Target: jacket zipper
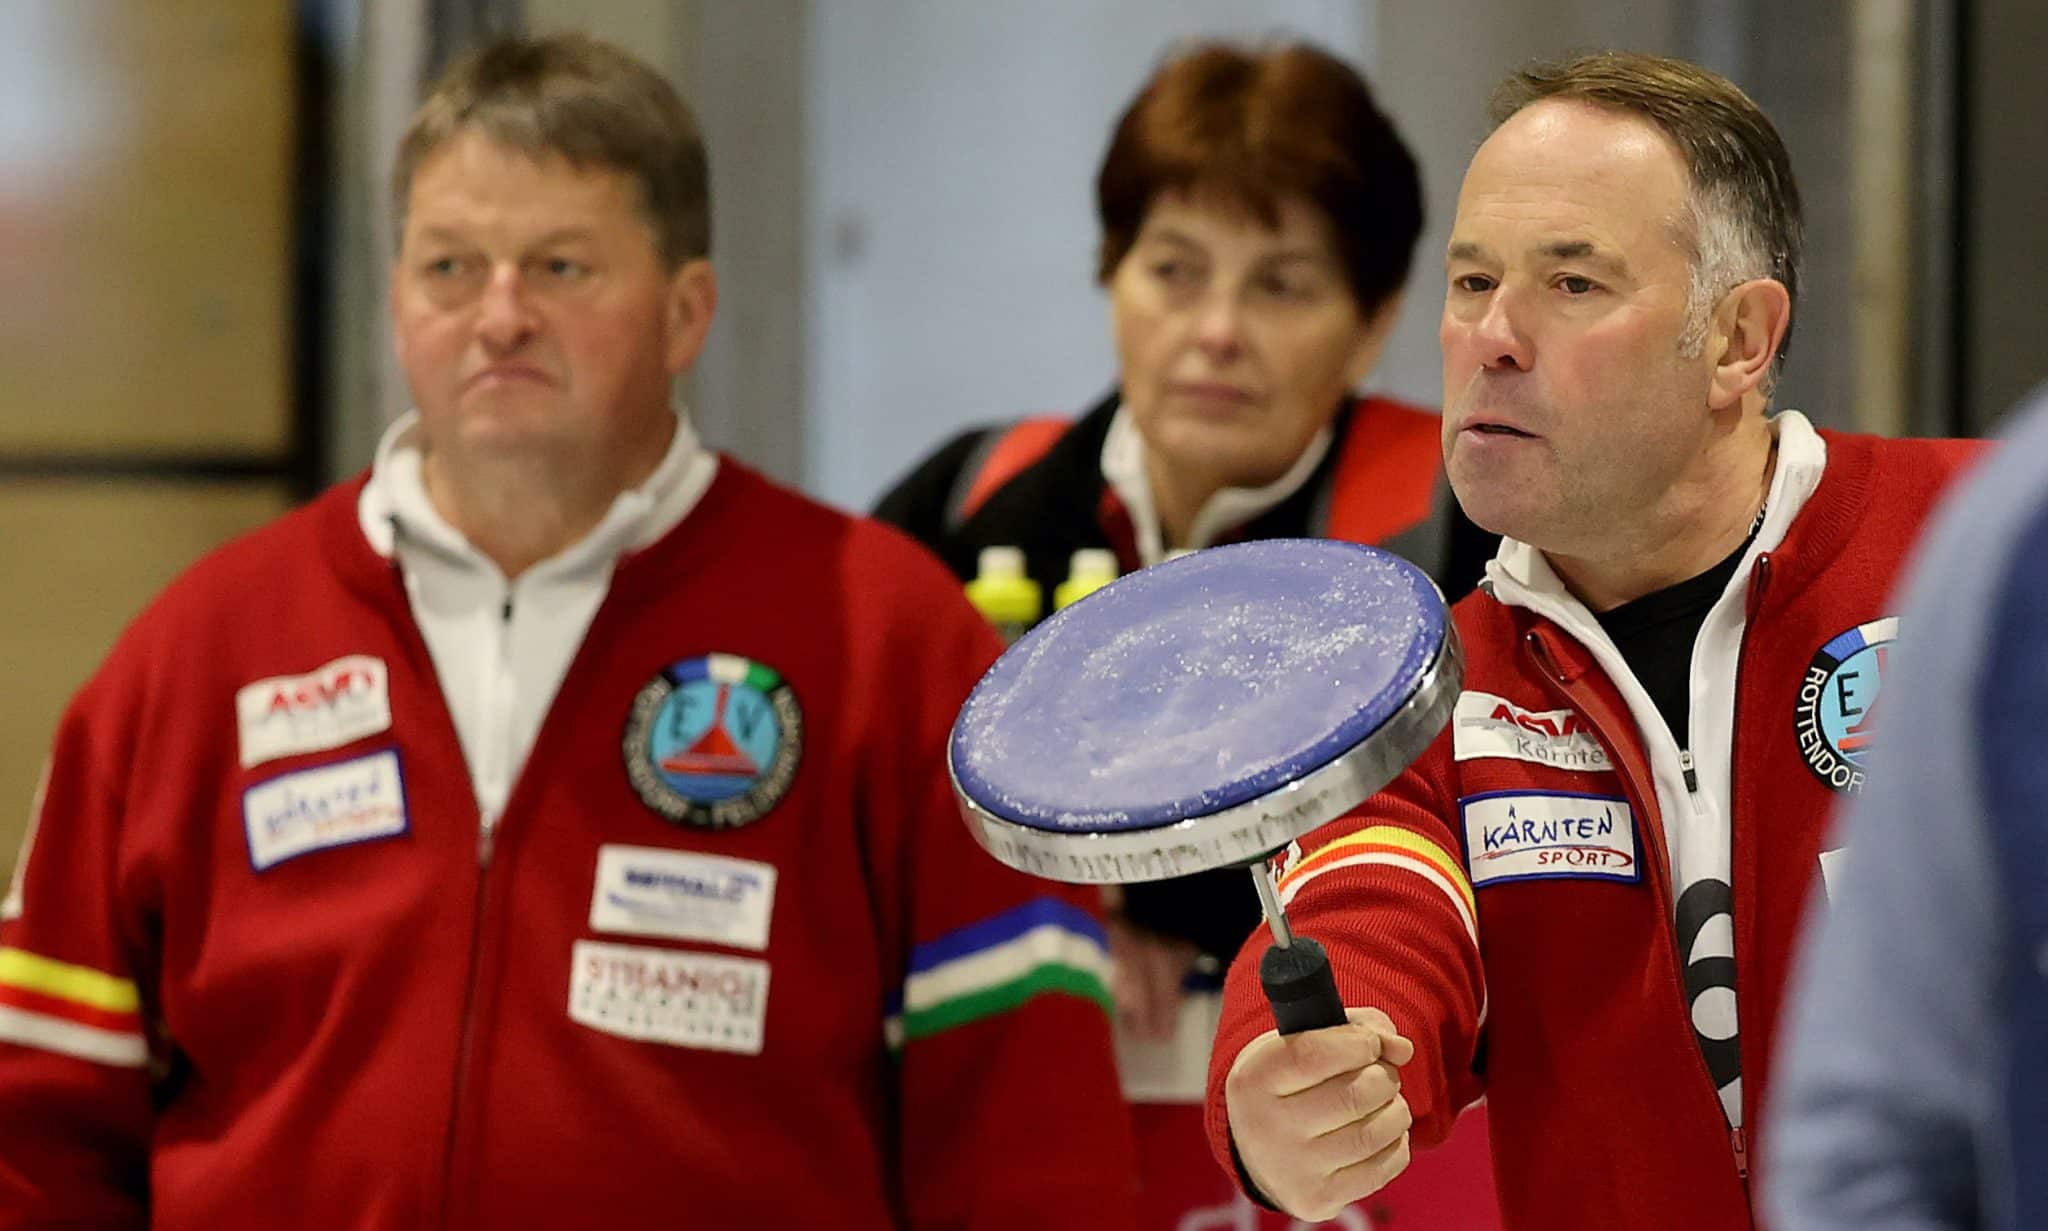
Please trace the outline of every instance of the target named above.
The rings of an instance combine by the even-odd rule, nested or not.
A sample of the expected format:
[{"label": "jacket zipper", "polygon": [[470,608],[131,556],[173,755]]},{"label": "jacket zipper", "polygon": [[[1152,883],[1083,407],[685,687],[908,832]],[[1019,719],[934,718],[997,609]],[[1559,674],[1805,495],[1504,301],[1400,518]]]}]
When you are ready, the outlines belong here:
[{"label": "jacket zipper", "polygon": [[[514,599],[509,589],[502,601],[495,651],[495,660],[490,669],[490,689],[478,753],[482,764],[480,778],[491,785],[494,795],[502,801],[509,797],[510,785],[505,779],[508,775],[510,706],[506,702],[504,682],[510,671],[510,627],[514,612]],[[479,860],[487,868],[494,852],[496,829],[503,802],[496,808],[486,806],[480,810]]]},{"label": "jacket zipper", "polygon": [[[475,1010],[483,948],[483,930],[491,864],[494,856],[498,815],[481,805],[478,812],[477,874],[469,950],[443,1168],[441,1226],[451,1225],[463,1115],[476,1033]],[[497,670],[503,672],[510,633],[510,623],[515,609],[509,591],[501,605]],[[487,730],[480,756],[496,759],[503,756],[503,731]],[[499,713],[506,711],[494,685],[491,708]]]},{"label": "jacket zipper", "polygon": [[461,1012],[459,1041],[451,1091],[450,1109],[444,1151],[440,1226],[456,1225],[452,1213],[464,1105],[475,1036],[475,1006],[482,953],[482,936],[488,880],[489,829],[484,829],[485,843],[478,867],[467,968]]},{"label": "jacket zipper", "polygon": [[[1746,1201],[1748,1199],[1749,1177],[1745,1128],[1738,1126],[1730,1126],[1730,1145],[1736,1164],[1738,1177],[1743,1183]],[[1688,749],[1680,749],[1680,756],[1689,802],[1695,801],[1698,793],[1698,782],[1693,755]],[[1738,878],[1733,875],[1732,824],[1732,772],[1731,768],[1731,874],[1730,878],[1731,894],[1730,926],[1732,934],[1734,918],[1733,888]],[[1730,990],[1740,1004],[1739,987],[1743,963],[1737,959],[1734,964],[1733,983]],[[1739,646],[1737,666],[1737,696],[1739,694],[1741,650]],[[1747,632],[1746,626],[1741,645],[1746,646]],[[1731,734],[1731,762],[1733,738]]]},{"label": "jacket zipper", "polygon": [[[1739,932],[1734,925],[1739,912],[1747,878],[1735,875],[1734,829],[1738,795],[1737,784],[1740,762],[1741,722],[1731,722],[1729,754],[1729,792],[1728,797],[1730,832],[1731,945],[1736,949],[1733,992],[1739,1005],[1742,973],[1746,966],[1739,945],[1734,943]],[[1762,609],[1764,592],[1769,582],[1772,558],[1769,552],[1760,554],[1752,568],[1749,590],[1745,598],[1745,620],[1737,651],[1733,703],[1739,706],[1749,636]],[[1746,1127],[1731,1128],[1731,1144],[1746,1201],[1751,1199]],[[1745,1107],[1744,1126],[1750,1121]],[[1745,1092],[1751,1087],[1745,1082]]]},{"label": "jacket zipper", "polygon": [[[459,1024],[458,1048],[450,1091],[449,1113],[443,1152],[439,1226],[453,1225],[452,1214],[462,1113],[475,1039],[475,1008],[483,950],[483,930],[489,880],[488,875],[495,848],[495,820],[478,801],[477,869],[467,962]],[[412,594],[394,549],[390,570],[402,611],[412,612]],[[429,678],[437,678],[429,649],[415,626],[411,641],[416,665],[423,667]],[[501,611],[501,631],[506,635],[513,612],[509,593]],[[404,534],[400,521],[394,516],[390,522],[395,540]],[[452,712],[449,716],[449,735],[456,735]]]},{"label": "jacket zipper", "polygon": [[[1565,700],[1586,716],[1611,750],[1628,746],[1613,738],[1594,707],[1576,693],[1571,683],[1550,652],[1549,646],[1537,630],[1529,629],[1523,639],[1549,685]],[[1669,883],[1668,848],[1660,823],[1656,836],[1657,849],[1649,862],[1653,889],[1659,900],[1661,916],[1676,959],[1673,892]],[[1749,1202],[1749,1178],[1745,1130],[1735,1127],[1730,1134],[1730,1143],[1746,1206]],[[1614,768],[1636,801],[1655,801],[1654,782],[1647,793],[1624,757],[1613,756]],[[1697,1047],[1687,1047],[1712,1099],[1717,1114],[1725,1117],[1711,1073]],[[1669,985],[1675,993],[1681,1020],[1691,1022],[1682,969],[1674,969]],[[1690,751],[1680,750],[1689,792],[1697,787]]]}]

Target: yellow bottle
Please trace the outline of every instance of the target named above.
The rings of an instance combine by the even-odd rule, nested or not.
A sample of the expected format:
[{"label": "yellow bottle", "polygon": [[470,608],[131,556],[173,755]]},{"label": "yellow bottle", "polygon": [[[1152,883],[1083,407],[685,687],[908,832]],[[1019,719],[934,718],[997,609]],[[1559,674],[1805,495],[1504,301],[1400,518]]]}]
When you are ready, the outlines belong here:
[{"label": "yellow bottle", "polygon": [[1117,579],[1119,573],[1117,560],[1114,553],[1106,549],[1089,548],[1075,551],[1071,556],[1069,576],[1055,590],[1055,610],[1061,609]]},{"label": "yellow bottle", "polygon": [[996,629],[1006,644],[1012,643],[1037,622],[1044,610],[1041,586],[1025,573],[1022,549],[1010,546],[991,546],[982,549],[978,557],[976,577],[964,586],[968,599]]}]

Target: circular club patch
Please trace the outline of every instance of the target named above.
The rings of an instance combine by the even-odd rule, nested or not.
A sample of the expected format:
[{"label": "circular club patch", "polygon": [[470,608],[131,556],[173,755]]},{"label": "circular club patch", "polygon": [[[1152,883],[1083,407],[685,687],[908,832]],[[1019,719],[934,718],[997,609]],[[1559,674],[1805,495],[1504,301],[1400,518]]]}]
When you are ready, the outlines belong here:
[{"label": "circular club patch", "polygon": [[670,821],[717,829],[734,828],[757,821],[781,800],[790,787],[802,751],[802,715],[792,689],[774,669],[735,654],[714,654],[674,662],[639,691],[632,705],[622,744],[628,776],[640,799]]},{"label": "circular club patch", "polygon": [[1898,617],[1887,617],[1849,629],[1827,642],[1816,653],[1800,685],[1795,714],[1795,732],[1801,755],[1809,769],[1827,786],[1842,794],[1860,791],[1864,782],[1863,765],[1872,741],[1890,646],[1897,636]]}]

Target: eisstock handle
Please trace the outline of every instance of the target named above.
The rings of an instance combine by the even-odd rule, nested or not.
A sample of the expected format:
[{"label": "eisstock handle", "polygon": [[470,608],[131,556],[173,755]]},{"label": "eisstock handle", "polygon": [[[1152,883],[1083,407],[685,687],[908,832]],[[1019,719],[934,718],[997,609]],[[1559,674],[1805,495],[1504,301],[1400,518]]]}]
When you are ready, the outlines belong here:
[{"label": "eisstock handle", "polygon": [[1260,961],[1260,978],[1281,1036],[1343,1024],[1347,1019],[1324,948],[1312,938],[1295,935],[1290,945],[1268,947]]}]

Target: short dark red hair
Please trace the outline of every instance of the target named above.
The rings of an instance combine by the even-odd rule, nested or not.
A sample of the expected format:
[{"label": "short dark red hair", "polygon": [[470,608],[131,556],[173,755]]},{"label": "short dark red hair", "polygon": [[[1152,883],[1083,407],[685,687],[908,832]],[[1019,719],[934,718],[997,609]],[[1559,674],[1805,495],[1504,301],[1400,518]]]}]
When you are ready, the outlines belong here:
[{"label": "short dark red hair", "polygon": [[1204,42],[1173,56],[1156,71],[1124,112],[1114,132],[1097,177],[1097,204],[1102,234],[1097,277],[1106,282],[1129,251],[1152,204],[1164,192],[1194,192],[1242,205],[1267,226],[1277,225],[1279,199],[1296,194],[1321,210],[1331,225],[1350,288],[1361,310],[1370,315],[1397,293],[1407,278],[1424,214],[1416,161],[1360,75],[1336,56],[1302,42],[1255,48]]}]

